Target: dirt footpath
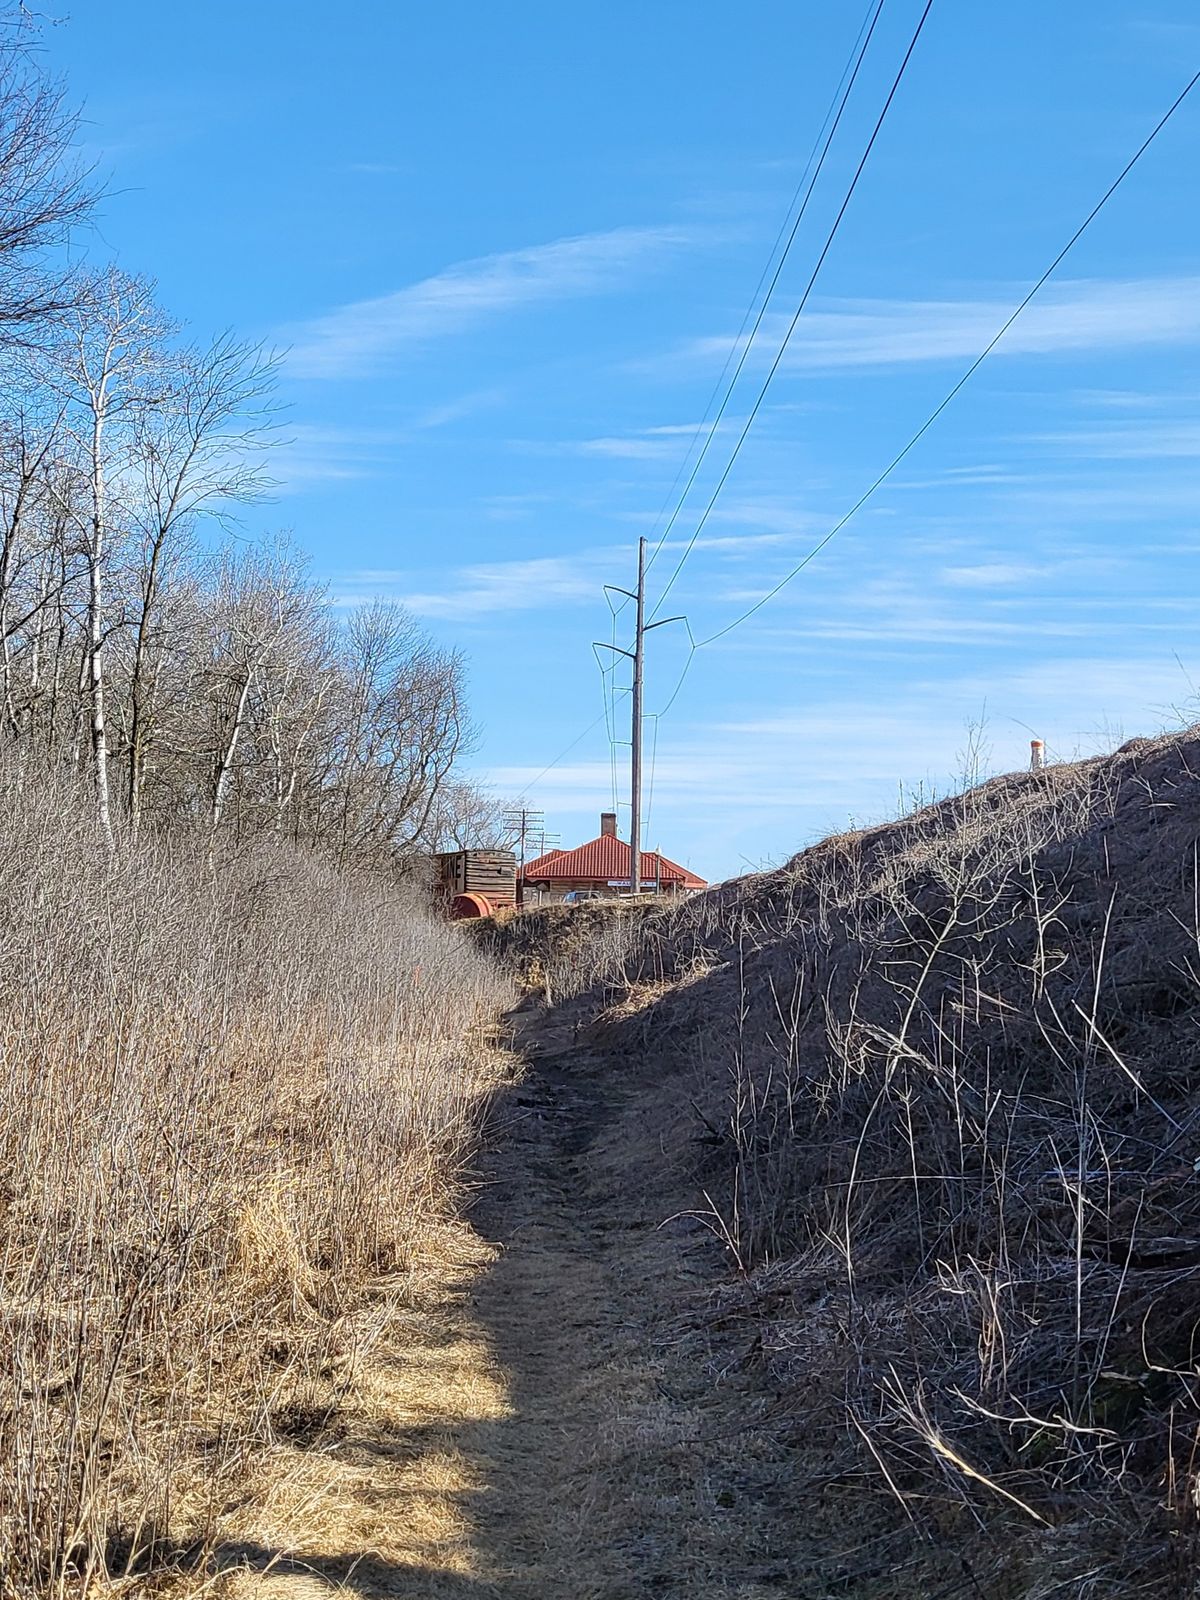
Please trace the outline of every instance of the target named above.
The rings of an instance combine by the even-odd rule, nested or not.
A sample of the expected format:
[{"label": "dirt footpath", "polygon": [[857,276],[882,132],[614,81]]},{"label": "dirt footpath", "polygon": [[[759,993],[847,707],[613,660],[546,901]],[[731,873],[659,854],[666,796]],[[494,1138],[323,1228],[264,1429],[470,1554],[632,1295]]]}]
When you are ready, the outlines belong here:
[{"label": "dirt footpath", "polygon": [[623,1166],[622,1151],[632,1135],[646,1147],[634,1079],[610,1070],[570,1033],[526,1017],[517,1040],[527,1067],[520,1082],[497,1103],[478,1197],[458,1243],[458,1264],[429,1276],[420,1300],[393,1315],[343,1412],[291,1476],[274,1526],[226,1549],[233,1586],[317,1595],[333,1587],[435,1600],[628,1600],[649,1594],[694,1599],[800,1596],[784,1526],[791,1465],[768,1425],[772,1402],[757,1386],[746,1328],[726,1348],[712,1349],[699,1311],[720,1249],[702,1223],[671,1213],[678,1202]]},{"label": "dirt footpath", "polygon": [[501,1249],[493,1267],[474,1284],[471,1307],[505,1372],[512,1415],[485,1441],[483,1481],[472,1512],[476,1547],[495,1593],[521,1600],[621,1600],[638,1595],[754,1597],[787,1593],[785,1553],[774,1548],[772,1508],[778,1504],[787,1467],[754,1436],[765,1401],[730,1371],[717,1383],[711,1353],[697,1330],[706,1283],[712,1283],[714,1242],[705,1227],[686,1215],[669,1221],[672,1202],[623,1170],[618,1153],[635,1105],[630,1086],[567,1037],[542,1026],[524,1032],[529,1071],[493,1158],[494,1186],[476,1208],[477,1227]]}]

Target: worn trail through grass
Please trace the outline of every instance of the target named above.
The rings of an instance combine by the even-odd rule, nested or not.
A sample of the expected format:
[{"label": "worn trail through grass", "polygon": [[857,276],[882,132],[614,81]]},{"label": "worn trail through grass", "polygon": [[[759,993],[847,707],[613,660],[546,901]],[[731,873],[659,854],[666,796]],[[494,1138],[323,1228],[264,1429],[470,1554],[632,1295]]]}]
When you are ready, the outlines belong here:
[{"label": "worn trail through grass", "polygon": [[436,1600],[624,1600],[647,1594],[747,1600],[793,1593],[786,1515],[788,1463],[770,1425],[772,1404],[755,1379],[746,1329],[719,1349],[710,1344],[702,1309],[717,1247],[702,1223],[673,1213],[678,1201],[644,1179],[653,1162],[626,1163],[625,1152],[648,1147],[640,1086],[644,1080],[593,1056],[567,1028],[535,1017],[518,1034],[526,1071],[496,1109],[483,1183],[454,1265],[428,1274],[418,1302],[395,1312],[341,1412],[279,1477],[289,1485],[268,1535],[229,1543],[227,1577],[236,1589],[281,1590],[279,1600],[348,1586],[365,1595],[411,1595]]}]

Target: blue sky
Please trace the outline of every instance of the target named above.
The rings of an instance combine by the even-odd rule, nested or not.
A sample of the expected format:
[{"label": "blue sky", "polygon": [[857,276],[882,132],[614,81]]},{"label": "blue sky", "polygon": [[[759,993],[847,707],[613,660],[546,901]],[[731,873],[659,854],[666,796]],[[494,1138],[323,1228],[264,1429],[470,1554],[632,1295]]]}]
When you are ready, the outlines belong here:
[{"label": "blue sky", "polygon": [[[275,501],[246,518],[247,531],[290,528],[339,602],[380,594],[406,601],[438,637],[467,651],[481,740],[473,766],[504,797],[525,791],[568,845],[591,836],[612,794],[613,762],[605,720],[544,772],[605,707],[591,641],[612,636],[602,584],[631,582],[638,534],[653,535],[737,333],[864,15],[858,0],[720,7],[689,2],[422,6],[268,0],[167,7],[141,0],[87,0],[46,32],[46,56],[85,103],[84,147],[112,188],[88,250],[157,277],[165,304],[200,332],[230,328],[285,346],[286,445],[277,452]],[[1025,766],[1032,731],[1064,758],[1187,718],[1200,690],[1194,611],[1200,568],[1200,209],[1197,205],[1198,90],[1009,337],[888,484],[803,574],[743,627],[696,655],[671,711],[646,730],[655,755],[647,841],[712,878],[783,857],[827,830],[892,813],[900,792],[948,786],[980,721],[989,768]],[[667,603],[703,638],[773,585],[857,498],[983,347],[1200,64],[1200,25],[1185,0],[1015,0],[989,7],[939,0],[763,410]],[[889,0],[844,124],[705,468],[650,576],[653,600],[691,534],[796,304],[921,9],[918,0]],[[664,706],[688,657],[683,629],[652,634],[646,708]]]}]

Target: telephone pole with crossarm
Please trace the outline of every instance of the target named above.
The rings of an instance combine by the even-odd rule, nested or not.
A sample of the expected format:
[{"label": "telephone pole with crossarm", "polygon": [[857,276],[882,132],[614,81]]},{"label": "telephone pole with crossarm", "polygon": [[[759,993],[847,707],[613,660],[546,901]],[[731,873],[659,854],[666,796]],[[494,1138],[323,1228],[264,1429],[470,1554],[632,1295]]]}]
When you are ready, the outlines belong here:
[{"label": "telephone pole with crossarm", "polygon": [[646,537],[641,537],[638,544],[637,585],[633,592],[614,585],[605,585],[605,590],[623,595],[635,603],[635,631],[632,651],[607,643],[597,641],[593,648],[610,650],[631,661],[633,670],[631,728],[630,800],[631,810],[630,833],[630,888],[633,895],[641,893],[642,739],[645,636],[652,629],[684,620],[682,616],[664,618],[652,623],[645,622],[645,601]]}]

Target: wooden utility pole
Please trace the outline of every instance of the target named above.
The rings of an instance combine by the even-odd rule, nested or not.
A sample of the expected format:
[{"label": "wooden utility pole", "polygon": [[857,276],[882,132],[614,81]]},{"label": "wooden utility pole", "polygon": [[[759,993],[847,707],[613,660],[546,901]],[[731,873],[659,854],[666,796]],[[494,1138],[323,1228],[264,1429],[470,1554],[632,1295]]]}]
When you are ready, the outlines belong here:
[{"label": "wooden utility pole", "polygon": [[[521,806],[507,808],[502,815],[503,823],[516,835],[519,846],[519,872],[523,873],[526,862],[527,842],[540,836],[543,847],[546,841],[544,812],[540,809],[535,809]],[[543,854],[545,849],[539,849],[536,854]]]},{"label": "wooden utility pole", "polygon": [[633,668],[631,734],[630,890],[635,895],[641,893],[642,743],[644,661],[645,635],[652,629],[684,620],[680,615],[646,623],[645,615],[646,537],[640,537],[638,548],[637,585],[634,592],[612,585],[605,585],[606,591],[622,594],[635,603],[635,632],[632,651],[598,640],[592,648],[609,650],[630,660]]},{"label": "wooden utility pole", "polygon": [[631,738],[631,787],[630,866],[631,893],[638,896],[641,891],[641,837],[643,682],[645,619],[645,561],[646,539],[642,536],[639,540],[636,597],[636,617],[633,659]]}]

